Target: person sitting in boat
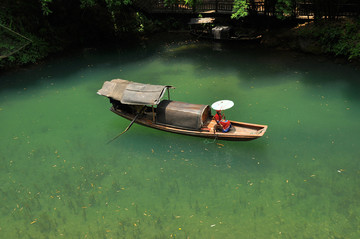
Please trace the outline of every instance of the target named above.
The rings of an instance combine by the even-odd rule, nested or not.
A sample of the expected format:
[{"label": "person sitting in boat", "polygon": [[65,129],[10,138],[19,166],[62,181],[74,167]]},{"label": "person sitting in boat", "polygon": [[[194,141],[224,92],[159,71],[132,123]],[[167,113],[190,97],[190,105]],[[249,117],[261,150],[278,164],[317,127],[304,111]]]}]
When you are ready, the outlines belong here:
[{"label": "person sitting in boat", "polygon": [[229,132],[229,131],[231,127],[231,125],[230,121],[226,120],[225,115],[224,116],[221,112],[221,110],[216,110],[216,113],[214,117],[217,123],[217,124],[222,131],[223,132]]}]

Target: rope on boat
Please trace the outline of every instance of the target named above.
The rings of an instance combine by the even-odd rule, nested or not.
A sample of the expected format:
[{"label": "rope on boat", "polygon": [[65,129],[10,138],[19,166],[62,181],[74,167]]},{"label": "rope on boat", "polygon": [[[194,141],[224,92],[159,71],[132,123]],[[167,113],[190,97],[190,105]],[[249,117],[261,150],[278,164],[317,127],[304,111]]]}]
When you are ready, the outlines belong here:
[{"label": "rope on boat", "polygon": [[216,129],[214,129],[214,134],[215,136],[213,140],[211,141],[210,141],[207,139],[204,140],[204,144],[210,144],[215,143],[218,139],[218,135],[216,133]]},{"label": "rope on boat", "polygon": [[211,144],[216,142],[218,138],[217,139],[217,135],[212,141],[210,141],[207,139],[204,140],[204,144]]},{"label": "rope on boat", "polygon": [[133,123],[135,122],[139,115],[141,115],[144,109],[145,109],[145,105],[140,111],[134,118],[125,130],[116,136],[112,139],[107,142],[107,144],[111,143],[112,142],[120,136],[129,130]]}]

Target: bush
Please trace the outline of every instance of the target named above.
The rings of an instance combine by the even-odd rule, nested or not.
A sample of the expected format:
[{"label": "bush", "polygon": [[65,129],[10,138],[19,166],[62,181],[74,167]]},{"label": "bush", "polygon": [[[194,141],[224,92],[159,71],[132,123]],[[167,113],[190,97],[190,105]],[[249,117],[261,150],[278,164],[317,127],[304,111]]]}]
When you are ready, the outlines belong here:
[{"label": "bush", "polygon": [[51,49],[49,43],[38,37],[33,35],[27,37],[33,40],[30,42],[23,40],[23,39],[17,42],[13,39],[6,39],[6,41],[2,41],[0,45],[1,47],[1,52],[3,56],[8,56],[0,60],[0,68],[25,65],[31,63],[35,63],[40,60],[46,57],[49,53],[57,51],[55,49]]},{"label": "bush", "polygon": [[360,19],[345,19],[347,20],[329,21],[324,20],[324,21],[308,24],[303,27],[298,28],[298,36],[303,37],[309,38],[319,43],[322,47],[322,52],[333,54],[339,56],[345,56],[349,59],[360,58]]}]

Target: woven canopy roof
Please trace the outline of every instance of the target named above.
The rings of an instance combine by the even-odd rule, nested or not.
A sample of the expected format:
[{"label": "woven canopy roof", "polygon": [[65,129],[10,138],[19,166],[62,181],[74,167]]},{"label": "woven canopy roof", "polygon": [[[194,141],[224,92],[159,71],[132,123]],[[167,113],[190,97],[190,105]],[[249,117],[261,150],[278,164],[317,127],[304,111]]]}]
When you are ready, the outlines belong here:
[{"label": "woven canopy roof", "polygon": [[206,24],[213,23],[215,20],[215,18],[207,17],[203,17],[205,18],[191,18],[188,24],[192,25],[197,24]]},{"label": "woven canopy roof", "polygon": [[146,84],[138,83],[120,79],[116,79],[109,81],[105,81],[102,88],[96,93],[119,101],[123,104],[134,105],[157,105],[160,101],[164,93],[167,88],[171,88],[171,86],[157,85]]}]

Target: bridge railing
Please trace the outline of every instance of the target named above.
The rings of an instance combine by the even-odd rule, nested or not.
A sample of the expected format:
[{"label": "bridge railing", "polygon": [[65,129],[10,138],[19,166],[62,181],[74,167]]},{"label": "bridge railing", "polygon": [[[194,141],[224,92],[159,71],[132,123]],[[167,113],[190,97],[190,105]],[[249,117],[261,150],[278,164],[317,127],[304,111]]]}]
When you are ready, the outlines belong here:
[{"label": "bridge railing", "polygon": [[161,1],[157,1],[153,8],[153,11],[160,11],[169,12],[167,11],[176,12],[202,12],[206,11],[215,10],[215,12],[219,11],[232,12],[233,6],[233,2],[231,1],[215,1],[217,0],[211,1],[205,1],[198,4],[194,7],[187,5],[185,1],[181,0],[175,2],[177,3],[167,4],[160,0]]},{"label": "bridge railing", "polygon": [[[153,12],[168,12],[191,13],[200,13],[210,11],[217,13],[231,14],[233,10],[233,1],[227,0],[205,0],[200,2],[193,7],[189,5],[188,6],[184,0],[179,0],[171,4],[167,4],[162,0],[155,1],[151,10]],[[293,13],[295,17],[312,17],[316,14],[326,17],[330,15],[333,17],[350,16],[356,16],[360,15],[360,4],[340,4],[336,5],[332,11],[326,12],[322,12],[315,8],[314,4],[305,1],[301,3],[297,3]],[[266,1],[257,1],[250,4],[248,9],[251,14],[258,14],[263,15],[274,16],[281,13],[276,11],[275,6],[266,5]]]},{"label": "bridge railing", "polygon": [[360,14],[360,4],[336,4],[331,7],[333,8],[317,9],[313,4],[309,3],[298,3],[296,7],[296,14],[300,16],[315,16],[313,15],[317,14],[320,16],[333,17],[354,16],[359,16]]},{"label": "bridge railing", "polygon": [[185,3],[185,1],[177,1],[176,3],[168,4],[163,1],[157,1],[155,5],[153,7],[153,11],[167,11],[176,12],[180,12],[184,11],[185,12],[189,12],[193,11],[193,8]]}]

